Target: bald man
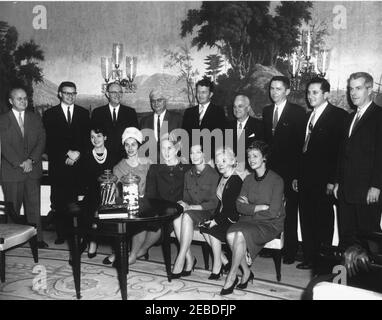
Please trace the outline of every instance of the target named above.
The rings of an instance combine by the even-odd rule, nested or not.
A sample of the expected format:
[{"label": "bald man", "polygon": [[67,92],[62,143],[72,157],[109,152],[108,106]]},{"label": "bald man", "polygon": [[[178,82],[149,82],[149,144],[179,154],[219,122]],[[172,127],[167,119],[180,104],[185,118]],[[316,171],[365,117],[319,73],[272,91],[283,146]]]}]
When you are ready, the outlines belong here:
[{"label": "bald man", "polygon": [[[182,116],[175,112],[167,110],[167,97],[161,89],[153,89],[149,95],[150,103],[153,113],[141,119],[140,128],[143,129],[153,129],[155,137],[155,141],[149,143],[157,143],[157,161],[159,164],[160,154],[160,148],[159,144],[160,138],[163,134],[168,133],[175,129],[181,128],[182,124]],[[165,121],[167,125],[167,130],[163,129],[165,128],[163,125]],[[146,156],[150,156],[147,153]]]},{"label": "bald man", "polygon": [[241,156],[245,161],[246,167],[248,167],[246,160],[245,151],[251,142],[255,140],[263,140],[264,136],[264,131],[262,122],[258,119],[254,118],[250,116],[251,105],[248,97],[244,95],[236,95],[233,106],[233,112],[235,120],[231,121],[228,128],[233,129],[233,149],[238,158],[240,163],[240,156],[237,152],[244,152]]}]

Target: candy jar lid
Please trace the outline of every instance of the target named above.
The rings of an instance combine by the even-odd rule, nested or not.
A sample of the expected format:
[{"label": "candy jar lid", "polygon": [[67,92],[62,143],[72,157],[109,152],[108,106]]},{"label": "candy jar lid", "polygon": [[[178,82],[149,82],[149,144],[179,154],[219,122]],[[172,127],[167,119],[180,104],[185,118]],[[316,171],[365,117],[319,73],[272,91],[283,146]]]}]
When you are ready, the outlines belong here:
[{"label": "candy jar lid", "polygon": [[140,180],[141,180],[139,176],[135,175],[130,172],[126,175],[122,176],[121,179],[122,184],[126,184],[124,185],[131,184],[139,184]]},{"label": "candy jar lid", "polygon": [[104,183],[116,183],[118,179],[112,172],[111,170],[104,170],[104,172],[98,179],[99,182]]}]

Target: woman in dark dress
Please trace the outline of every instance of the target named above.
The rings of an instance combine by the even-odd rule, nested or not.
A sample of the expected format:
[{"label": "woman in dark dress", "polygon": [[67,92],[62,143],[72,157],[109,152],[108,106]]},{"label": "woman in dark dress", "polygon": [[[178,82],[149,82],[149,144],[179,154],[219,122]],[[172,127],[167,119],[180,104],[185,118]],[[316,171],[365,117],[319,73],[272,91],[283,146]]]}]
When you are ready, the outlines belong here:
[{"label": "woman in dark dress", "polygon": [[[98,179],[104,172],[106,170],[112,170],[115,160],[108,151],[105,146],[105,143],[107,136],[104,128],[98,127],[92,127],[90,133],[90,139],[93,147],[86,155],[85,163],[87,164],[85,170],[85,197],[83,201],[87,215],[88,221],[87,223],[90,228],[91,220],[94,216],[94,214],[101,202],[100,193],[100,186]],[[89,241],[88,257],[92,258],[96,256],[97,245],[94,239],[88,239]]]},{"label": "woman in dark dress", "polygon": [[213,255],[213,264],[212,273],[209,278],[212,280],[218,280],[223,272],[223,265],[228,265],[228,260],[222,252],[222,242],[226,242],[226,236],[228,228],[240,218],[236,209],[236,200],[240,192],[242,184],[242,179],[235,173],[236,161],[234,153],[231,148],[225,148],[217,151],[215,155],[215,163],[218,170],[222,175],[220,179],[216,192],[216,194],[219,200],[219,204],[210,220],[206,221],[200,229],[200,231],[212,249]]},{"label": "woman in dark dress", "polygon": [[191,169],[186,173],[184,187],[183,200],[178,202],[184,209],[183,213],[173,221],[175,234],[180,244],[179,252],[173,267],[172,278],[174,279],[190,275],[196,263],[196,259],[192,256],[190,248],[193,236],[194,228],[205,221],[210,219],[217,206],[218,202],[216,195],[216,188],[219,177],[217,173],[212,167],[205,163],[204,156],[201,145],[195,145],[191,147],[190,157],[193,165]]},{"label": "woman in dark dress", "polygon": [[[184,178],[186,172],[190,169],[191,165],[185,164],[182,163],[177,156],[178,151],[180,150],[181,142],[177,140],[176,136],[170,133],[171,134],[166,134],[161,137],[160,150],[164,164],[152,164],[149,169],[146,180],[146,197],[149,199],[158,199],[170,201],[175,203],[183,198]],[[145,255],[150,247],[156,243],[159,239],[161,234],[161,229],[155,223],[148,228],[146,227],[139,235],[139,244],[137,243],[137,250],[131,251],[129,257],[129,264],[135,263],[136,259]]]},{"label": "woman in dark dress", "polygon": [[238,222],[234,224],[228,229],[227,236],[227,240],[232,252],[232,265],[220,294],[224,295],[232,293],[234,288],[239,280],[236,274],[240,265],[242,268],[243,274],[237,288],[246,289],[248,282],[253,280],[254,275],[247,265],[246,253],[253,260],[266,243],[274,239],[283,231],[285,215],[285,210],[283,200],[284,184],[282,178],[274,172],[266,168],[266,161],[268,154],[268,145],[261,141],[254,141],[247,150],[248,163],[253,171],[255,172],[245,178],[240,194],[237,200],[237,209],[240,215]]}]

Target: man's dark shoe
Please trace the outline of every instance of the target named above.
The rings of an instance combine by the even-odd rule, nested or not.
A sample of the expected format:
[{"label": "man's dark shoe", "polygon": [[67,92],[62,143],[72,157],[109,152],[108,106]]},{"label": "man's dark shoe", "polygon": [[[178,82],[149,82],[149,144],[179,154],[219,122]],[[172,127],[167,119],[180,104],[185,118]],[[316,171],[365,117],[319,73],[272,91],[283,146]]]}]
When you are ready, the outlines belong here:
[{"label": "man's dark shoe", "polygon": [[54,243],[54,244],[59,245],[65,243],[65,239],[63,238],[57,238]]},{"label": "man's dark shoe", "polygon": [[298,264],[297,263],[296,268],[299,269],[304,270],[308,270],[313,269],[313,264],[310,262],[303,262]]},{"label": "man's dark shoe", "polygon": [[38,241],[37,243],[37,247],[41,249],[48,248],[49,246],[46,242],[42,241]]},{"label": "man's dark shoe", "polygon": [[283,264],[285,264],[289,265],[294,263],[295,261],[295,259],[294,258],[284,257],[283,260]]}]

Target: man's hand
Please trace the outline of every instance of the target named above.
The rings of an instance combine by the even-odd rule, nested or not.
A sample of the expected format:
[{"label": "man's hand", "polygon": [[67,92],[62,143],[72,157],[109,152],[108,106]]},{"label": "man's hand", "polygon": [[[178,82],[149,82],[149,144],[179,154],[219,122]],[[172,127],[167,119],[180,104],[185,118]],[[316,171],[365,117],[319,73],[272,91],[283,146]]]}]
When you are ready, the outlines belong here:
[{"label": "man's hand", "polygon": [[298,180],[296,179],[295,178],[292,182],[292,189],[296,192],[298,192]]},{"label": "man's hand", "polygon": [[328,183],[326,189],[326,194],[328,195],[332,195],[334,190],[335,186],[334,184]]},{"label": "man's hand", "polygon": [[367,199],[367,204],[373,204],[378,202],[380,193],[380,189],[373,187],[372,187],[368,190]]},{"label": "man's hand", "polygon": [[78,160],[80,156],[80,152],[76,151],[69,150],[67,153],[67,156],[74,162]]},{"label": "man's hand", "polygon": [[178,201],[178,204],[182,206],[184,210],[184,211],[188,210],[190,206],[188,204],[181,200],[182,201]]},{"label": "man's hand", "polygon": [[333,193],[334,196],[337,200],[338,198],[338,191],[339,185],[337,182],[334,186]]},{"label": "man's hand", "polygon": [[75,162],[75,161],[70,158],[67,158],[65,162],[65,164],[69,166],[73,166]]},{"label": "man's hand", "polygon": [[25,160],[22,164],[21,162],[20,166],[23,170],[24,173],[28,173],[32,171],[33,167],[32,161],[29,159]]}]

